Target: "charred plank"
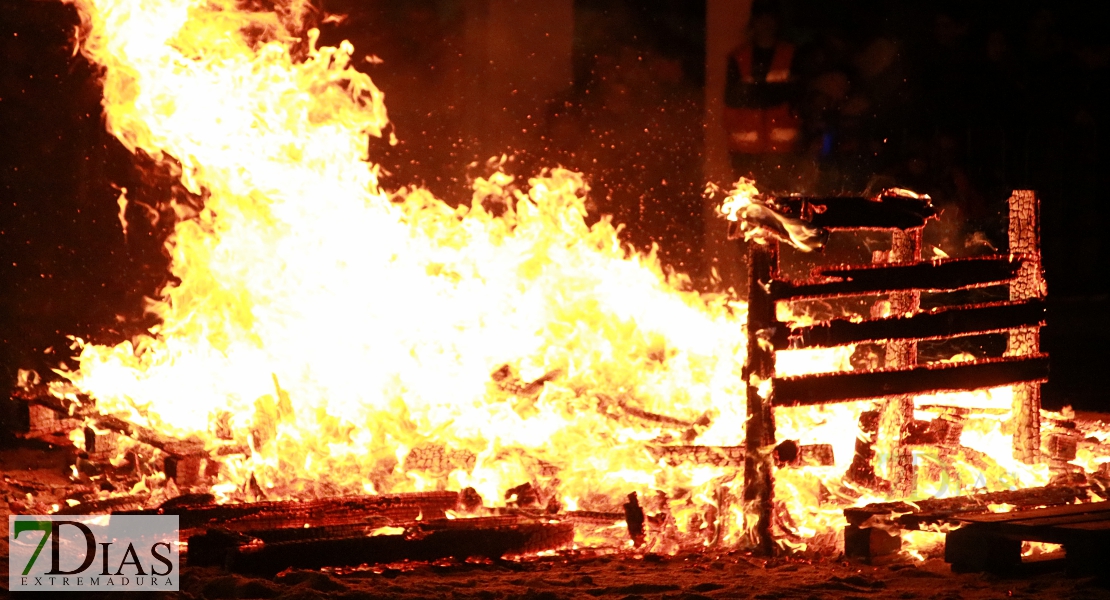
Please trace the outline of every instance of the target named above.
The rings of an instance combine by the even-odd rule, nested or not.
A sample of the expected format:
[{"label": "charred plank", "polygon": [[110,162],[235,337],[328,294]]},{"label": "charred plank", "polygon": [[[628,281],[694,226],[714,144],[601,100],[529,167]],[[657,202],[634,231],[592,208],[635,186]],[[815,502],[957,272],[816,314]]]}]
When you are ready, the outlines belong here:
[{"label": "charred plank", "polygon": [[405,561],[429,561],[453,558],[461,560],[472,557],[496,559],[509,554],[521,554],[558,548],[573,542],[574,529],[571,523],[530,521],[501,517],[436,521],[406,526],[403,533],[369,536],[361,532],[339,532],[339,537],[330,537],[337,531],[321,532],[321,537],[267,542],[256,536],[216,529],[189,538],[187,560],[193,566],[220,565],[233,572],[269,576],[289,568],[312,569]]},{"label": "charred plank", "polygon": [[853,197],[782,197],[771,199],[770,205],[786,216],[803,220],[814,227],[826,229],[909,229],[922,227],[927,220],[936,216],[937,212],[928,199],[885,194],[875,198]]},{"label": "charred plank", "polygon": [[827,281],[793,282],[777,280],[770,283],[770,294],[776,300],[791,300],[913,290],[943,291],[1002,283],[1012,280],[1025,262],[1024,258],[1013,256],[992,256],[980,258],[946,259],[910,264],[896,264],[876,266],[861,266],[820,269],[817,274]]},{"label": "charred plank", "polygon": [[845,319],[837,319],[818,325],[777,329],[773,340],[776,350],[829,347],[876,340],[925,340],[967,335],[999,332],[1023,326],[1043,326],[1045,321],[1045,303],[1036,299],[1031,301],[983,304],[974,306],[944,309],[912,316],[855,322]]},{"label": "charred plank", "polygon": [[967,363],[921,366],[910,369],[866,372],[835,373],[774,379],[775,402],[781,406],[806,405],[942,391],[962,391],[1002,386],[1021,382],[1044,381],[1048,378],[1049,363],[1046,354],[1028,357],[1007,357]]},{"label": "charred plank", "polygon": [[306,524],[336,524],[342,522],[353,523],[372,515],[384,515],[399,520],[411,520],[422,514],[426,519],[442,516],[446,510],[455,508],[460,503],[460,493],[445,491],[441,492],[421,492],[391,495],[340,497],[311,501],[273,501],[231,504],[185,504],[168,502],[157,508],[115,513],[133,515],[162,514],[179,516],[179,525],[182,530],[198,528],[216,524],[239,530],[277,529],[283,527],[302,527]]}]

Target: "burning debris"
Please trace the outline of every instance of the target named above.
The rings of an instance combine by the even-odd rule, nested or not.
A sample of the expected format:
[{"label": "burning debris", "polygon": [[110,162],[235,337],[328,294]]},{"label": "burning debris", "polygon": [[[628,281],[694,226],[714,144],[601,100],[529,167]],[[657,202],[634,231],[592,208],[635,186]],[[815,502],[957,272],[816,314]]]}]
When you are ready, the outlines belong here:
[{"label": "burning debris", "polygon": [[[116,347],[76,340],[80,366],[43,388],[27,380],[23,397],[29,434],[62,433],[80,450],[71,473],[74,490],[55,511],[154,511],[181,515],[191,561],[255,573],[379,562],[514,555],[584,547],[658,553],[737,547],[833,553],[851,536],[877,537],[847,512],[877,501],[942,502],[956,496],[978,506],[1017,487],[1034,503],[1059,504],[1085,497],[1084,485],[1040,489],[1086,451],[1088,468],[1108,454],[1053,424],[1047,446],[1053,468],[1041,461],[1039,384],[1048,372],[1037,338],[1044,311],[1034,195],[1018,191],[1012,200],[1009,255],[923,262],[920,230],[936,213],[927,197],[893,189],[875,198],[763,198],[744,180],[723,204],[737,234],[751,241],[749,302],[689,291],[689,281],[622,246],[609,219],[587,224],[584,176],[555,168],[521,184],[500,171],[475,181],[472,204],[453,208],[422,190],[383,191],[364,140],[387,126],[383,95],[352,63],[352,46],[318,47],[314,30],[301,40],[297,18],[244,11],[227,2],[75,0],[84,24],[81,50],[103,69],[107,126],[130,150],[175,161],[183,185],[204,202],[177,223],[171,245],[173,281],[150,307],[161,324]],[[821,267],[805,282],[779,273],[779,242],[816,255],[833,230],[890,230],[892,246],[870,265]],[[1010,335],[1005,356],[924,365],[917,359],[917,341],[998,332]],[[922,310],[920,291],[965,289],[1009,285],[1009,301]],[[873,318],[814,319],[792,302],[874,296]],[[881,369],[852,369],[853,345],[882,343]]]}]

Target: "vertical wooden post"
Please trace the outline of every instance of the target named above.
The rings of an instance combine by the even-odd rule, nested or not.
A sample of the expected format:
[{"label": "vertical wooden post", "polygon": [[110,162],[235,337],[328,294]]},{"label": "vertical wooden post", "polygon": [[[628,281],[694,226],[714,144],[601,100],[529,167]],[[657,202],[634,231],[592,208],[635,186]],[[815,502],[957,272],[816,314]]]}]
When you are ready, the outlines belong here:
[{"label": "vertical wooden post", "polygon": [[[1008,201],[1010,211],[1008,233],[1010,255],[1023,257],[1026,261],[1021,268],[1016,279],[1010,285],[1010,298],[1013,302],[1046,296],[1046,286],[1043,276],[1040,254],[1039,225],[1039,200],[1032,190],[1015,190]],[[1013,447],[1014,457],[1028,464],[1036,463],[1040,457],[1040,383],[1025,383],[1014,386],[1013,405]],[[1006,354],[1013,357],[1040,353],[1039,327],[1033,326],[1010,331]]]},{"label": "vertical wooden post", "polygon": [[[912,394],[889,399],[883,417],[883,437],[891,443],[891,462],[890,477],[894,493],[901,497],[908,497],[915,491],[916,481],[912,452],[902,441],[908,425],[913,421],[914,403]],[[922,228],[906,230],[895,230],[892,235],[892,246],[887,260],[891,263],[919,262],[921,258]],[[887,368],[912,369],[917,364],[917,343],[911,340],[892,340],[887,343],[885,362]],[[915,290],[891,293],[890,299],[892,316],[904,316],[918,311],[920,307],[920,292]]]},{"label": "vertical wooden post", "polygon": [[859,430],[854,451],[853,461],[847,473],[848,479],[853,482],[871,487],[876,484],[876,476],[872,461],[875,455],[875,447],[880,420],[880,412],[876,410],[870,410],[862,412],[858,422]]},{"label": "vertical wooden post", "polygon": [[747,516],[755,519],[748,532],[755,547],[764,554],[770,554],[774,548],[771,533],[773,501],[773,486],[771,449],[776,441],[772,406],[773,392],[771,381],[775,373],[775,355],[769,341],[770,332],[776,321],[774,300],[770,293],[770,283],[778,274],[778,242],[771,241],[766,244],[751,243],[749,254],[749,287],[747,337],[747,361],[743,370],[743,376],[747,384],[747,418],[745,434],[744,510]]}]

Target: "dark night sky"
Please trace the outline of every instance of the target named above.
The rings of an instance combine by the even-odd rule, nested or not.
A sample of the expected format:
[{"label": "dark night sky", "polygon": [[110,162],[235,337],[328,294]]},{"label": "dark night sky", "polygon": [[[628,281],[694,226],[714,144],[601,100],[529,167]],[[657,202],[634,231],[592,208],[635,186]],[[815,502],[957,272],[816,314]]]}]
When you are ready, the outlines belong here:
[{"label": "dark night sky", "polygon": [[[1051,307],[1043,344],[1053,356],[1053,379],[1046,389],[1046,405],[1110,410],[1100,377],[1109,354],[1107,251],[1102,231],[1107,217],[1110,50],[1081,4],[1014,2],[1000,15],[994,3],[817,2],[781,2],[788,36],[799,44],[806,96],[798,101],[821,114],[810,118],[812,140],[824,140],[808,156],[821,172],[811,191],[858,193],[878,180],[930,193],[947,210],[967,216],[948,244],[998,237],[1004,230],[999,216],[1007,188],[1031,187],[1042,194],[1044,247]],[[61,346],[67,333],[111,341],[142,328],[140,301],[165,282],[166,262],[161,250],[166,224],[151,227],[138,213],[128,215],[134,229],[125,241],[117,218],[116,187],[128,187],[130,197],[155,203],[176,192],[172,179],[148,160],[132,157],[104,131],[94,69],[72,51],[73,8],[42,0],[0,0],[0,380],[7,385],[20,367],[44,368],[44,348]],[[693,257],[704,226],[691,216],[700,213],[700,131],[704,6],[694,2],[584,2],[576,2],[575,85],[545,107],[544,137],[520,148],[522,171],[553,162],[583,169],[597,184],[600,208],[631,224],[628,241],[643,246],[658,240],[669,262],[697,272]],[[357,17],[324,37],[351,37],[358,48],[377,48],[398,69],[371,75],[386,92],[390,115],[410,141],[381,157],[400,183],[421,180],[444,198],[458,197],[468,162],[505,150],[497,140],[475,140],[459,134],[449,114],[425,124],[404,100],[424,92],[405,75],[405,67],[437,60],[429,45],[412,45],[403,25],[415,20],[447,47],[462,34],[461,0],[371,3],[380,17],[398,20],[397,34],[360,32]],[[627,73],[620,57],[637,56],[651,88],[621,112],[599,100]],[[668,206],[647,205],[637,190],[650,170],[676,173]],[[840,72],[853,84],[833,111],[818,92]],[[893,65],[876,74],[872,65],[888,46],[897,49]],[[644,141],[629,134],[651,122],[663,137]],[[652,146],[655,153],[631,160],[633,144]],[[684,218],[653,222],[647,215],[676,211]],[[589,151],[608,139],[611,152]],[[449,147],[436,142],[444,137],[457,140]],[[658,108],[668,107],[663,125]]]}]

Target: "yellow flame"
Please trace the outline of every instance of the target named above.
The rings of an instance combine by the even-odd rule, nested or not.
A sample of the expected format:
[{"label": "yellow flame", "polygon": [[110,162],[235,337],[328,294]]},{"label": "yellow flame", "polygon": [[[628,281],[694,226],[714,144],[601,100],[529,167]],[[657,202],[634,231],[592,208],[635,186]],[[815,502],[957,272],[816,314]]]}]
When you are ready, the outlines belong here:
[{"label": "yellow flame", "polygon": [[[78,0],[85,23],[84,53],[103,66],[107,125],[131,150],[174,159],[186,188],[204,198],[204,208],[177,223],[171,246],[174,283],[151,308],[162,322],[147,335],[113,347],[85,344],[71,382],[97,399],[99,408],[180,436],[196,435],[214,444],[219,423],[249,455],[226,458],[217,490],[234,497],[251,477],[272,496],[399,491],[471,486],[493,502],[509,487],[535,479],[546,467],[569,503],[595,508],[634,489],[674,488],[688,477],[663,475],[644,445],[677,428],[625,415],[655,413],[690,422],[718,412],[744,414],[739,371],[743,362],[742,304],[686,291],[688,280],[666,275],[653,255],[629,254],[608,219],[587,226],[582,175],[556,168],[521,184],[501,172],[475,182],[473,203],[456,209],[418,189],[389,195],[377,186],[376,167],[365,159],[366,135],[379,135],[387,120],[381,91],[350,65],[352,46],[316,47],[316,33],[294,40],[293,18],[237,10],[231,1]],[[307,57],[295,61],[290,49],[303,42]]]},{"label": "yellow flame", "polygon": [[741,177],[735,184],[733,188],[718,208],[719,211],[727,220],[735,222],[739,220],[739,213],[746,206],[752,204],[752,201],[759,193],[754,181],[750,179]]}]

